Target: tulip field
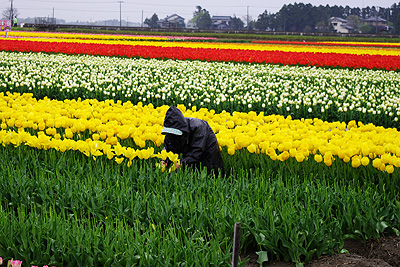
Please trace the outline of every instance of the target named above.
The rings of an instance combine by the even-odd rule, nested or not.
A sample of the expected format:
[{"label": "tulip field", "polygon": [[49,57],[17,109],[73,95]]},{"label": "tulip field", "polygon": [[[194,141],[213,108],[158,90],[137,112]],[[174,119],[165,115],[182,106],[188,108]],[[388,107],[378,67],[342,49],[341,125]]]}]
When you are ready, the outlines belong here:
[{"label": "tulip field", "polygon": [[[0,36],[0,222],[0,260],[15,260],[22,266],[231,266],[234,225],[238,221],[242,225],[240,241],[241,265],[245,266],[247,253],[257,253],[259,263],[283,260],[300,266],[322,256],[340,252],[346,239],[366,240],[384,235],[400,235],[400,43],[345,42],[297,42],[263,41],[226,43],[215,38],[32,32],[12,31],[7,38]],[[162,121],[170,105],[176,105],[185,116],[206,120],[217,135],[227,176],[207,176],[207,172],[162,167],[159,163],[167,158],[176,163],[181,156],[163,150]]]}]

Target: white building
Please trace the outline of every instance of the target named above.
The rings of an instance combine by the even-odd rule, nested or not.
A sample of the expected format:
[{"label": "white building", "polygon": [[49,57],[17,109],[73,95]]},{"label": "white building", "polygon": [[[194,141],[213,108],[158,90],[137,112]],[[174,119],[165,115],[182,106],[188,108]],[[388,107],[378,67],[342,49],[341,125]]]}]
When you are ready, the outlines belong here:
[{"label": "white building", "polygon": [[351,33],[355,31],[353,27],[347,25],[347,20],[337,17],[332,17],[330,20],[331,25],[332,25],[334,30],[333,31],[337,33]]}]

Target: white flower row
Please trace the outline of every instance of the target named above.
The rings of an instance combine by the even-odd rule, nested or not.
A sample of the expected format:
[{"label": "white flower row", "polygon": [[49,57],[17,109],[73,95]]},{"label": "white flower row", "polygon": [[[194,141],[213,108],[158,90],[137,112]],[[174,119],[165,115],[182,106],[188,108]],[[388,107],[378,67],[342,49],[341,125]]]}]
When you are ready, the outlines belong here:
[{"label": "white flower row", "polygon": [[389,116],[396,120],[400,113],[400,73],[387,71],[369,70],[330,69],[311,67],[283,66],[264,64],[252,64],[188,61],[145,59],[134,59],[98,56],[0,52],[0,89],[14,90],[23,87],[29,90],[49,88],[60,92],[69,93],[85,90],[108,96],[121,96],[144,102],[153,101],[183,103],[187,105],[210,106],[239,106],[245,109],[260,108],[272,108],[290,111],[302,110],[309,113],[344,112],[353,111],[372,115],[381,114]]}]

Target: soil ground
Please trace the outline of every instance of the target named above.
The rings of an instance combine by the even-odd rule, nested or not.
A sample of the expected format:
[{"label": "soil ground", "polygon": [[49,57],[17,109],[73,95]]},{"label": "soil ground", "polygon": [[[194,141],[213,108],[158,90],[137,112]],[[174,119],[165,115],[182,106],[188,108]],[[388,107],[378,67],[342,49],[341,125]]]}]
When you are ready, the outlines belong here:
[{"label": "soil ground", "polygon": [[[331,256],[323,256],[318,259],[312,261],[304,265],[307,267],[338,267],[342,266],[351,267],[373,267],[377,266],[382,267],[400,267],[400,236],[389,236],[383,237],[377,240],[368,240],[365,244],[361,241],[353,240],[345,240],[343,248],[350,252],[341,254],[337,253]],[[257,263],[258,255],[253,252],[241,256],[242,261],[246,256],[248,260],[245,265],[247,267],[257,267],[261,266]],[[269,263],[264,263],[262,267],[294,267],[295,263],[290,263],[278,261],[274,261]]]}]

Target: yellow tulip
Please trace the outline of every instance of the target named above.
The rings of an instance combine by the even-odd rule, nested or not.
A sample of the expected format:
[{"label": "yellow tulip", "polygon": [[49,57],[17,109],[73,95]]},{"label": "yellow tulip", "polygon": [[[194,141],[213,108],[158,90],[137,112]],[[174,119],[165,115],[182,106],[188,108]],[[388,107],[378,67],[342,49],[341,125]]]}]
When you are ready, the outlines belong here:
[{"label": "yellow tulip", "polygon": [[381,162],[385,164],[389,163],[390,161],[390,155],[388,154],[385,154],[381,155]]},{"label": "yellow tulip", "polygon": [[319,163],[322,162],[323,158],[320,154],[315,154],[314,157],[315,161]]},{"label": "yellow tulip", "polygon": [[326,159],[328,160],[324,160],[325,165],[330,166],[332,165],[332,159]]},{"label": "yellow tulip", "polygon": [[96,133],[92,135],[92,139],[95,141],[98,141],[100,139],[100,135]]},{"label": "yellow tulip", "polygon": [[107,132],[103,132],[105,131],[101,132],[100,133],[100,137],[103,141],[104,140],[107,138]]},{"label": "yellow tulip", "polygon": [[235,154],[235,147],[233,146],[229,146],[228,149],[228,154],[232,156]]},{"label": "yellow tulip", "polygon": [[357,157],[353,157],[352,160],[352,167],[357,168],[361,165],[361,162],[359,158]]},{"label": "yellow tulip", "polygon": [[363,166],[367,166],[368,165],[370,160],[369,159],[368,157],[362,157],[361,162],[361,163]]},{"label": "yellow tulip", "polygon": [[112,150],[107,150],[106,152],[105,150],[108,159],[111,160],[114,156],[115,155]]},{"label": "yellow tulip", "polygon": [[276,159],[277,161],[278,156],[275,151],[274,152],[269,154],[270,158],[275,161]]},{"label": "yellow tulip", "polygon": [[123,157],[118,158],[120,157],[116,157],[115,160],[118,164],[121,164],[124,159]]},{"label": "yellow tulip", "polygon": [[288,151],[285,151],[279,155],[278,158],[280,161],[286,161],[290,156],[290,155]]},{"label": "yellow tulip", "polygon": [[380,158],[375,158],[373,161],[372,165],[374,165],[372,166],[378,169],[380,169],[382,163]]},{"label": "yellow tulip", "polygon": [[258,150],[257,149],[256,145],[252,143],[252,144],[247,147],[247,149],[250,153],[254,153]]},{"label": "yellow tulip", "polygon": [[38,126],[38,128],[41,132],[42,131],[44,130],[46,126],[44,122],[40,122]]},{"label": "yellow tulip", "polygon": [[385,172],[392,173],[394,172],[394,168],[393,165],[387,165],[385,169],[387,171]]},{"label": "yellow tulip", "polygon": [[396,158],[394,161],[393,165],[397,168],[399,168],[400,166],[400,158]]},{"label": "yellow tulip", "polygon": [[305,158],[304,154],[302,153],[297,153],[296,156],[295,155],[297,161],[299,162],[303,162]]},{"label": "yellow tulip", "polygon": [[384,171],[386,169],[386,165],[383,163],[382,162],[379,168],[379,170]]}]

